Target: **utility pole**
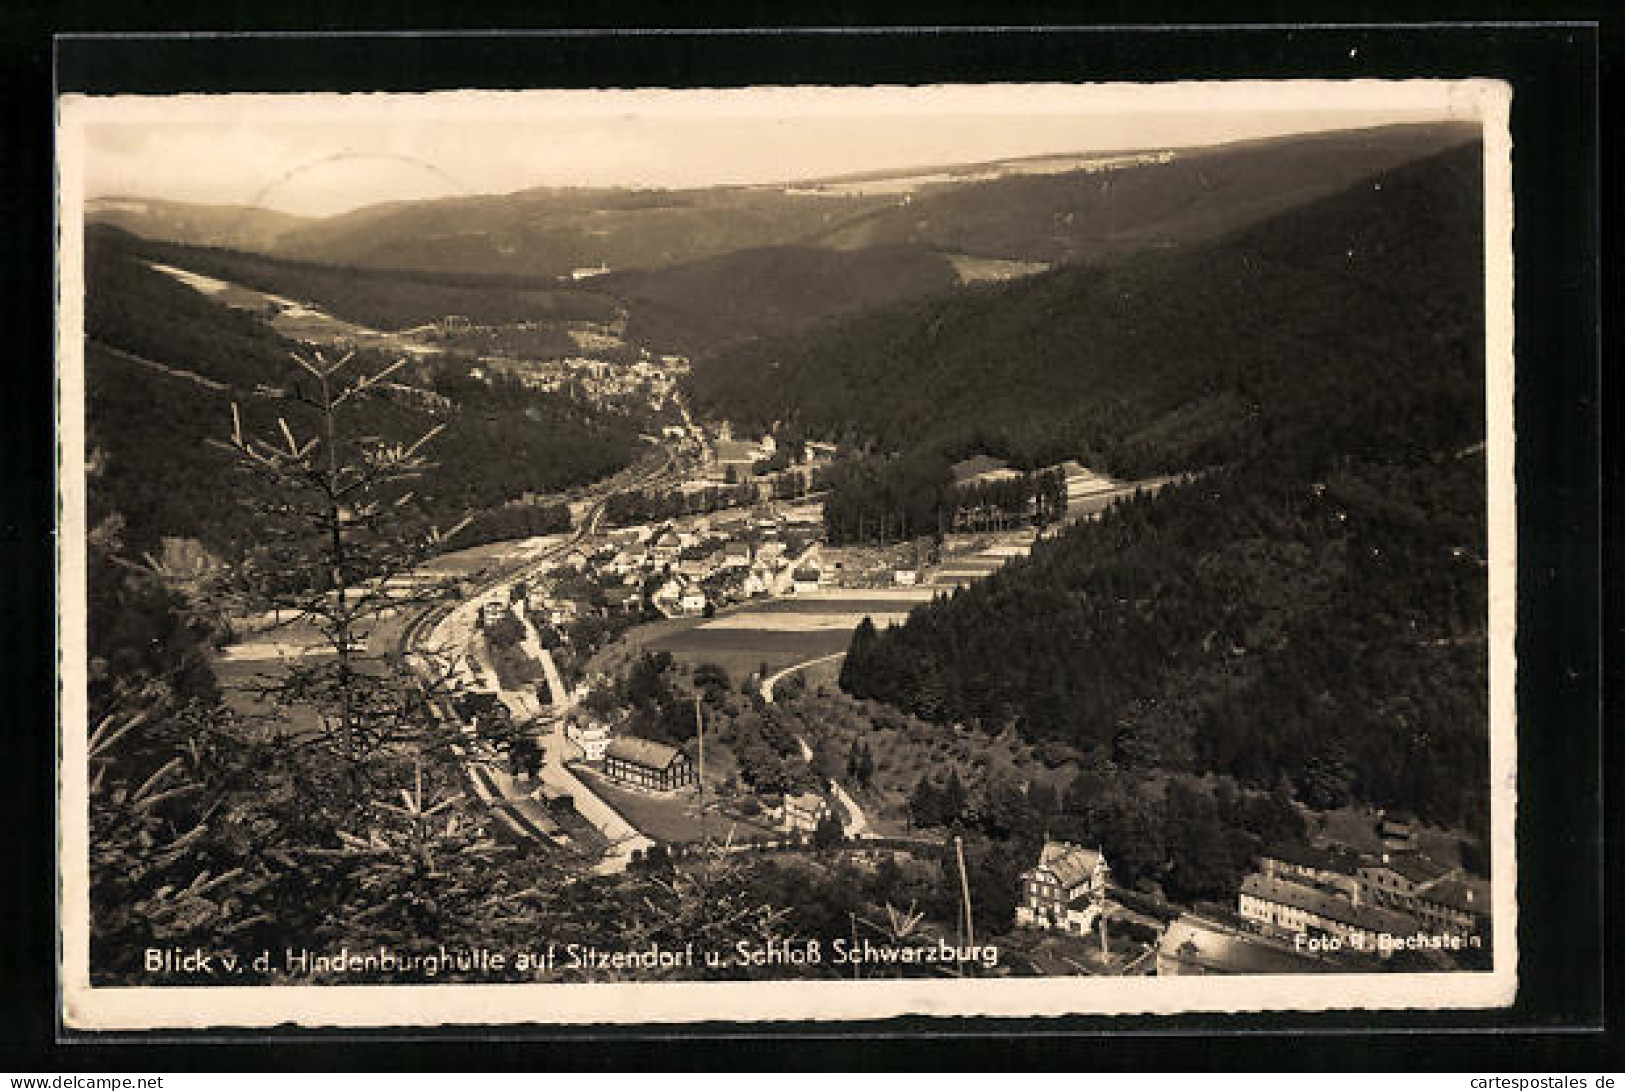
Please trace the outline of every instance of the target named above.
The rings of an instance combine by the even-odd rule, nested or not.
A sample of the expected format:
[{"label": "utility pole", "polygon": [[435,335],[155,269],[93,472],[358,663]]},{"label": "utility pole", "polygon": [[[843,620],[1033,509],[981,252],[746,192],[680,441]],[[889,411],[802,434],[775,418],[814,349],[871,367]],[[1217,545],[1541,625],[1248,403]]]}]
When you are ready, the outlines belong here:
[{"label": "utility pole", "polygon": [[972,916],[972,905],[964,856],[962,838],[956,834],[954,843],[961,885],[964,917],[964,934],[967,946],[974,946],[974,926]]},{"label": "utility pole", "polygon": [[699,693],[696,691],[693,696],[697,729],[698,751],[697,775],[698,791],[698,801],[702,838],[702,844],[709,845],[708,826],[705,799],[705,769],[704,724]]}]

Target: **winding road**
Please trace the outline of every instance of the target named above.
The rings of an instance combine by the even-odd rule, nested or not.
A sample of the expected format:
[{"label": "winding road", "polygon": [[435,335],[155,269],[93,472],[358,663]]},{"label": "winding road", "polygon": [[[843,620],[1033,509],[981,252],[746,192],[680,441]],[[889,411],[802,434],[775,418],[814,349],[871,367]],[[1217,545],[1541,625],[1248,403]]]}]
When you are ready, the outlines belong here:
[{"label": "winding road", "polygon": [[[538,783],[528,791],[496,764],[472,756],[466,748],[458,747],[475,792],[511,830],[529,838],[544,838],[552,822],[538,796],[544,788],[571,797],[578,811],[609,842],[609,849],[592,871],[602,874],[624,871],[634,851],[646,850],[654,844],[568,769],[573,745],[563,733],[564,713],[578,698],[566,686],[550,653],[542,647],[528,618],[519,612],[526,631],[524,649],[540,662],[549,687],[549,709],[545,710],[532,690],[495,688],[495,693],[516,716],[531,722],[553,711],[552,729],[539,738],[545,752]],[[421,612],[402,627],[398,640],[398,652],[421,674],[430,675],[427,649],[454,649],[455,676],[467,679],[466,658],[472,655],[480,665],[480,673],[498,678],[486,659],[482,642],[475,640],[475,620],[482,601],[546,570],[556,559],[596,532],[609,499],[618,492],[647,487],[675,469],[676,459],[669,451],[664,463],[650,471],[630,474],[625,481],[607,488],[588,504],[574,534],[532,558],[484,577],[456,604],[439,604]]]},{"label": "winding road", "polygon": [[[854,839],[870,839],[880,836],[872,829],[862,808],[840,783],[832,779],[829,783],[831,792],[846,812],[846,819],[842,824],[847,837]],[[764,703],[772,704],[774,700],[773,691],[777,684],[788,675],[822,663],[844,658],[846,652],[838,652],[791,665],[767,677],[759,686]],[[814,761],[814,752],[805,739],[797,734],[796,740],[804,761],[810,764]]]}]

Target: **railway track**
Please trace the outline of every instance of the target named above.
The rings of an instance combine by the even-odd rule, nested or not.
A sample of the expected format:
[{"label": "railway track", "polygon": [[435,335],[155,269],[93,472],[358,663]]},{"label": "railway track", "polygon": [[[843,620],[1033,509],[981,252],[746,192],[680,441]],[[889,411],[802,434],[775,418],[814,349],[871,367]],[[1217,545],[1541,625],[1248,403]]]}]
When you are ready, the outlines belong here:
[{"label": "railway track", "polygon": [[[475,583],[469,591],[460,597],[462,601],[482,596],[503,585],[543,571],[553,561],[596,533],[609,500],[616,495],[645,488],[657,482],[676,468],[676,457],[669,451],[660,465],[633,476],[628,480],[606,489],[591,504],[579,522],[577,530],[566,540],[538,555],[491,573]],[[438,603],[422,610],[402,627],[397,643],[397,652],[404,657],[409,657],[418,649],[424,636],[442,621],[458,603]]]}]

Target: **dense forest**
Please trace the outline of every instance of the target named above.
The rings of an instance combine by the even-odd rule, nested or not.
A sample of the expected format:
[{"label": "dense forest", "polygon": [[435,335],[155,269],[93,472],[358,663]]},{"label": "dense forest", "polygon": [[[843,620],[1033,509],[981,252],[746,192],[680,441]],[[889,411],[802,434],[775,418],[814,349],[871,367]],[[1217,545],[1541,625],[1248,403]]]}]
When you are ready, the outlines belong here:
[{"label": "dense forest", "polygon": [[[1006,305],[1058,305],[1062,285],[1087,286],[1075,309],[1035,322],[1033,361],[1059,362],[1063,344],[1096,347],[1077,367],[1115,401],[1119,423],[1099,451],[1116,470],[1212,468],[1159,493],[1120,504],[1097,522],[1079,524],[991,578],[914,612],[905,626],[857,632],[841,680],[852,694],[883,698],[932,721],[1016,726],[1029,738],[1059,740],[1126,766],[1167,771],[1219,770],[1268,789],[1284,771],[1305,801],[1329,807],[1353,798],[1409,807],[1439,822],[1482,823],[1487,782],[1485,517],[1481,257],[1475,148],[1407,167],[1204,250],[1110,270],[1071,270],[998,295]],[[1034,384],[1058,392],[1077,375],[1035,368]],[[943,338],[941,352],[964,365],[980,357],[961,341]],[[1079,312],[1099,326],[1084,339]]]},{"label": "dense forest", "polygon": [[554,279],[491,274],[450,274],[322,264],[284,259],[229,249],[183,245],[125,236],[125,246],[149,259],[316,306],[340,318],[380,330],[398,330],[437,322],[448,316],[460,316],[477,325],[517,324],[526,322],[611,321],[618,315],[614,301],[599,293],[560,287]]},{"label": "dense forest", "polygon": [[[1321,452],[1405,445],[1409,423],[1391,410],[1450,406],[1449,395],[1475,360],[1462,352],[1480,326],[1479,149],[1475,144],[1381,174],[1354,188],[1206,245],[1129,256],[1110,263],[1065,267],[1002,285],[969,287],[905,303],[791,337],[753,342],[696,362],[689,386],[699,410],[755,428],[789,420],[815,436],[896,452],[930,446],[954,457],[982,450],[1029,468],[1072,458],[1127,478],[1204,466],[1310,444]],[[1324,435],[1327,403],[1352,399],[1367,411],[1346,414],[1355,429]],[[1423,346],[1437,365],[1418,370],[1413,357]],[[1425,436],[1449,424],[1424,420],[1417,424]]]},{"label": "dense forest", "polygon": [[948,259],[921,246],[895,245],[842,250],[795,246],[749,249],[661,269],[608,274],[590,280],[593,289],[614,296],[628,312],[627,337],[663,352],[701,353],[732,343],[801,329],[840,316],[953,287],[958,280]]},{"label": "dense forest", "polygon": [[818,485],[829,490],[822,507],[827,541],[836,545],[875,542],[885,544],[928,534],[939,535],[952,530],[1006,529],[1021,525],[1047,525],[1064,515],[1066,504],[1065,476],[1057,469],[1031,471],[1000,481],[953,483],[949,457],[924,448],[896,458],[873,456],[838,462],[818,474]]},{"label": "dense forest", "polygon": [[[233,401],[240,405],[246,427],[275,429],[278,415],[298,430],[308,423],[303,407],[287,398],[302,374],[289,355],[299,347],[276,334],[254,315],[222,305],[150,268],[119,232],[91,231],[86,239],[86,386],[88,442],[106,466],[93,484],[92,505],[122,512],[128,548],[137,553],[155,550],[163,537],[196,538],[218,555],[235,556],[255,540],[246,509],[220,499],[229,470],[226,455],[206,442],[229,431]],[[627,465],[638,451],[637,422],[559,396],[525,390],[516,384],[472,380],[465,364],[430,362],[411,365],[407,383],[357,410],[365,430],[407,442],[435,425],[445,426],[436,446],[438,460],[415,497],[424,518],[448,525],[467,513],[499,506],[527,492],[545,492],[588,483]],[[386,360],[363,352],[356,364],[376,371]]]}]

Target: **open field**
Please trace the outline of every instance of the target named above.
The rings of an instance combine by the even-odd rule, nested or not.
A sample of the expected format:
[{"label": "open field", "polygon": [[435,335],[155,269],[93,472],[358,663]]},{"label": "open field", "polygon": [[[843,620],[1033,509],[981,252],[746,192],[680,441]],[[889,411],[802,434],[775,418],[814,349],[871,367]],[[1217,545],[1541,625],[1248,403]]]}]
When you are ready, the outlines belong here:
[{"label": "open field", "polygon": [[649,642],[646,646],[653,650],[669,651],[678,661],[693,665],[709,662],[721,667],[737,680],[748,675],[765,663],[771,671],[806,660],[845,651],[850,642],[851,629],[825,629],[799,632],[778,630],[689,628]]},{"label": "open field", "polygon": [[568,539],[568,535],[550,535],[526,539],[494,542],[444,554],[422,564],[422,572],[441,577],[466,577],[497,566],[528,560],[545,551],[556,547]]},{"label": "open field", "polygon": [[710,619],[690,619],[660,623],[664,631],[638,643],[645,648],[668,651],[680,661],[693,665],[707,661],[720,666],[738,680],[765,664],[772,670],[847,650],[852,632],[865,616],[881,627],[906,617],[908,609],[931,596],[931,588],[864,591],[860,594],[836,591],[816,592],[730,610]]},{"label": "open field", "polygon": [[726,836],[731,826],[735,839],[755,834],[770,835],[778,832],[770,827],[746,822],[722,814],[712,814],[703,828],[697,809],[697,796],[692,790],[669,794],[646,793],[619,787],[588,767],[576,765],[571,768],[578,777],[641,832],[654,840],[671,843],[695,843],[701,841],[707,831],[714,837]]}]

